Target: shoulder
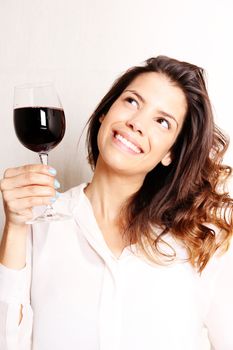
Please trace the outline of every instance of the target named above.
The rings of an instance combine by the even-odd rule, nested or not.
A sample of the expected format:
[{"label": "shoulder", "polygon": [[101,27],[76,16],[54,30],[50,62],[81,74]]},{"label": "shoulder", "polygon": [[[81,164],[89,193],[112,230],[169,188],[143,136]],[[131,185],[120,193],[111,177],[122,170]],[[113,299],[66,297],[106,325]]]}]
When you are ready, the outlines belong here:
[{"label": "shoulder", "polygon": [[[216,241],[219,242],[219,247],[212,257],[209,260],[207,264],[201,274],[199,274],[197,268],[193,267],[193,270],[200,276],[200,280],[205,286],[209,285],[213,286],[215,282],[220,278],[226,278],[230,275],[233,281],[233,233],[228,241],[227,249],[224,249],[225,245],[220,245],[222,231],[218,227],[212,224],[206,223],[205,226],[209,227],[213,232],[216,237]],[[164,254],[169,256],[174,254],[175,257],[174,262],[188,263],[189,266],[190,262],[190,254],[185,246],[182,241],[177,239],[172,233],[168,232],[167,234],[163,236],[159,246],[160,251]],[[161,232],[163,230],[155,227],[154,232],[157,238]]]},{"label": "shoulder", "polygon": [[230,243],[228,249],[225,253],[217,254],[212,257],[203,272],[202,278],[203,286],[203,295],[209,291],[208,296],[206,296],[208,306],[205,318],[205,323],[208,329],[209,336],[212,344],[216,349],[232,349],[233,343],[232,327],[233,319],[233,305],[232,301],[233,289],[233,238],[231,237]]},{"label": "shoulder", "polygon": [[230,289],[233,294],[233,235],[229,241],[229,245],[226,251],[221,250],[221,246],[210,259],[200,276],[200,279],[203,286],[204,290],[210,290],[210,295],[212,298],[216,294],[222,294],[222,297],[226,291],[226,289]]},{"label": "shoulder", "polygon": [[53,206],[56,210],[68,210],[70,213],[73,212],[74,208],[78,206],[83,199],[85,195],[84,194],[84,189],[87,185],[87,183],[82,183],[77,186],[73,187],[62,193],[58,199]]},{"label": "shoulder", "polygon": [[[222,243],[223,239],[223,233],[225,239],[225,235],[223,231],[215,225],[207,223],[206,226],[213,230],[214,233],[216,238],[216,241],[219,246],[215,253],[210,259],[206,267],[207,271],[211,269],[211,265],[216,265],[220,268],[217,269],[220,270],[226,266],[224,265],[228,266],[229,262],[233,263],[233,233],[231,233],[231,235],[228,240],[225,241],[225,243]],[[231,269],[233,272],[232,266],[231,264]]]},{"label": "shoulder", "polygon": [[[77,186],[71,188],[64,192],[60,194],[60,196],[53,205],[53,208],[57,211],[64,213],[72,213],[75,207],[77,207],[82,200],[85,195],[84,194],[84,189],[87,185],[87,183],[82,183]],[[34,207],[33,210],[33,215],[35,216],[39,215],[45,210],[45,206],[42,206],[38,207]]]},{"label": "shoulder", "polygon": [[84,189],[87,185],[87,183],[82,183],[78,185],[69,189],[61,194],[61,198],[64,199],[76,199],[80,197],[83,193]]}]

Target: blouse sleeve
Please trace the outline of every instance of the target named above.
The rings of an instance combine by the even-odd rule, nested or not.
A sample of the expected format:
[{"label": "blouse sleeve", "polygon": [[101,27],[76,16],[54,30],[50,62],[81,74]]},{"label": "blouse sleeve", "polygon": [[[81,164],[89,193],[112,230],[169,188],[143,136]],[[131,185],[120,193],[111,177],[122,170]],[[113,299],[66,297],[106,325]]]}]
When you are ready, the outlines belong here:
[{"label": "blouse sleeve", "polygon": [[206,326],[208,330],[210,342],[214,350],[233,350],[233,243],[232,241],[229,249],[223,256],[218,258],[219,268],[215,278],[213,291],[209,309],[206,318]]},{"label": "blouse sleeve", "polygon": [[[28,237],[27,248],[27,254],[26,265],[23,269],[19,270],[10,269],[0,263],[0,350],[31,350],[31,341],[32,319],[33,314],[30,304],[31,265],[31,232]],[[22,304],[22,313],[23,315],[22,320],[19,325],[19,318],[21,307]]]}]

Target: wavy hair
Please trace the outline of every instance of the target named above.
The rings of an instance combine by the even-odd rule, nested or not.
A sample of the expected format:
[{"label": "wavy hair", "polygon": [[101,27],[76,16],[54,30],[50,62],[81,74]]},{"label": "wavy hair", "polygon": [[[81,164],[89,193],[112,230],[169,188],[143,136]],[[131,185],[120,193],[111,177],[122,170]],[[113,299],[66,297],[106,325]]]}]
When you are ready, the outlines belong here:
[{"label": "wavy hair", "polygon": [[[165,167],[160,163],[147,174],[141,187],[127,202],[122,209],[121,220],[124,234],[130,243],[136,243],[141,250],[150,260],[155,261],[171,262],[176,258],[176,252],[169,244],[164,241],[164,236],[168,233],[184,245],[188,253],[188,261],[201,272],[213,254],[221,247],[223,252],[227,251],[233,230],[233,201],[224,187],[232,171],[231,167],[223,164],[223,157],[228,146],[229,141],[220,129],[215,125],[210,101],[206,87],[204,70],[195,65],[164,56],[147,59],[143,65],[132,67],[116,80],[110,90],[103,98],[88,121],[87,140],[88,160],[94,170],[99,152],[97,142],[97,136],[100,125],[99,117],[106,114],[115,101],[127,87],[138,75],[149,72],[155,72],[163,74],[175,85],[182,89],[186,97],[187,105],[187,111],[182,129],[172,147],[172,163]],[[162,247],[166,243],[172,249],[171,253],[165,253]],[[154,228],[160,228],[156,234]]]}]

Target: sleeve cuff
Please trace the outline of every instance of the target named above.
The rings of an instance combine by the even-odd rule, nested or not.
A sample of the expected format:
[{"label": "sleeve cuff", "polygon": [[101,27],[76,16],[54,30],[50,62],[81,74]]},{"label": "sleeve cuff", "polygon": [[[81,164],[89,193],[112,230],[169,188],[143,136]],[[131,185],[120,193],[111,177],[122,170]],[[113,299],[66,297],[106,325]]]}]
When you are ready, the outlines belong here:
[{"label": "sleeve cuff", "polygon": [[27,265],[22,269],[18,270],[11,269],[1,264],[0,265],[0,300],[9,303],[13,303],[18,302],[24,304],[26,300],[28,300],[28,293],[27,289],[28,273],[29,273]]}]

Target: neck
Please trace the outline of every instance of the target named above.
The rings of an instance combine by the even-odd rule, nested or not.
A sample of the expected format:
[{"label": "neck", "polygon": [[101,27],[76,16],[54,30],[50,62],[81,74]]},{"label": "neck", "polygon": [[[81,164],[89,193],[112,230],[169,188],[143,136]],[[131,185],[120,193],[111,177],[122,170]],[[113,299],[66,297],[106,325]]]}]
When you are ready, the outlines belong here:
[{"label": "neck", "polygon": [[132,176],[122,175],[122,173],[114,173],[111,171],[101,169],[97,161],[97,164],[94,175],[92,181],[85,190],[85,192],[91,203],[94,211],[97,216],[101,217],[104,221],[109,222],[116,222],[122,207],[126,201],[130,198],[131,195],[138,191],[142,184],[142,179],[136,178]]}]

